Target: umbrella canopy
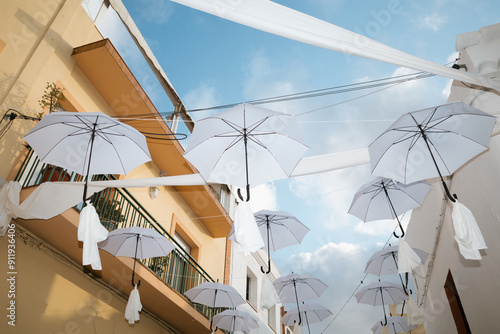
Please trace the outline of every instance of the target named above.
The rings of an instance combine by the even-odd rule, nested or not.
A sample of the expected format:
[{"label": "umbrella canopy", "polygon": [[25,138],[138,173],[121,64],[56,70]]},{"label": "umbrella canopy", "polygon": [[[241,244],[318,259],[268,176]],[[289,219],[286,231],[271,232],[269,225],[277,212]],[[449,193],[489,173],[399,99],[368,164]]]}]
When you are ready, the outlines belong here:
[{"label": "umbrella canopy", "polygon": [[[134,279],[136,259],[144,259],[154,257],[161,257],[166,256],[174,249],[174,245],[163,236],[153,229],[134,226],[132,227],[116,229],[110,232],[107,239],[100,243],[98,247],[116,256],[129,257],[134,258],[134,265],[132,277],[132,285],[135,286]],[[140,279],[137,284],[138,286],[140,283]]]},{"label": "umbrella canopy", "polygon": [[292,273],[277,279],[272,283],[277,292],[281,302],[289,302],[296,303],[299,316],[299,325],[301,323],[302,318],[300,314],[300,307],[299,303],[306,300],[317,298],[329,287],[319,279],[307,274],[300,274]]},{"label": "umbrella canopy", "polygon": [[303,140],[297,123],[292,115],[277,112],[247,104],[241,104],[212,116],[197,121],[192,134],[184,157],[195,166],[206,181],[233,185],[247,188],[247,202],[249,199],[249,193],[250,185],[255,186],[273,180],[288,177],[297,163],[308,149]]},{"label": "umbrella canopy", "polygon": [[359,291],[355,295],[358,303],[362,303],[371,305],[375,306],[380,305],[395,305],[401,302],[407,298],[407,296],[401,286],[393,283],[387,282],[381,281],[383,282],[375,282],[370,284]]},{"label": "umbrella canopy", "polygon": [[[282,248],[301,243],[304,237],[310,230],[295,217],[287,212],[279,211],[262,210],[254,214],[254,216],[260,233],[267,249],[268,255],[268,267],[267,272],[262,266],[261,268],[262,272],[268,274],[271,268],[270,250],[275,251]],[[233,229],[230,233],[229,238],[231,238],[234,233],[234,224]]]},{"label": "umbrella canopy", "polygon": [[454,102],[435,107],[408,113],[401,116],[382,134],[369,146],[370,160],[373,174],[390,178],[405,184],[439,176],[449,198],[454,201],[444,181],[442,176],[450,175],[469,160],[489,148],[491,132],[497,118],[461,102]]},{"label": "umbrella canopy", "polygon": [[[307,326],[311,323],[321,322],[321,321],[334,314],[323,305],[315,303],[310,304],[302,304],[300,311],[302,319],[305,319]],[[299,322],[299,308],[295,307],[286,312],[281,321],[285,326],[292,326]],[[308,332],[310,333],[310,328]]]},{"label": "umbrella canopy", "polygon": [[205,282],[185,292],[185,294],[192,302],[202,304],[213,308],[222,307],[233,308],[246,302],[245,301],[242,296],[238,293],[234,287],[217,282]]},{"label": "umbrella canopy", "polygon": [[384,219],[397,219],[400,228],[402,232],[402,236],[394,235],[397,237],[404,237],[404,231],[399,220],[398,216],[412,209],[421,205],[424,199],[432,187],[427,181],[419,181],[406,185],[387,178],[377,177],[376,179],[365,184],[355,194],[350,208],[348,212],[366,222]]},{"label": "umbrella canopy", "polygon": [[151,160],[145,137],[139,131],[100,112],[77,113],[73,112],[59,112],[45,115],[39,123],[23,137],[26,141],[35,151],[41,161],[71,170],[81,175],[106,174],[126,174],[139,165]]},{"label": "umbrella canopy", "polygon": [[232,332],[236,331],[240,331],[249,332],[256,328],[260,327],[256,319],[250,314],[246,312],[237,310],[226,310],[214,316],[212,320],[213,324],[216,328],[224,329]]},{"label": "umbrella canopy", "polygon": [[384,305],[395,305],[407,299],[407,295],[402,287],[396,284],[382,281],[383,282],[375,282],[370,284],[359,291],[355,295],[358,303],[362,303],[371,305],[375,306],[380,305],[383,305],[384,315],[387,324],[387,319]]},{"label": "umbrella canopy", "polygon": [[[398,274],[398,246],[391,246],[376,252],[371,256],[366,265],[365,272],[379,276],[383,276],[387,275]],[[429,254],[421,249],[412,248],[421,260],[422,264],[424,262]]]},{"label": "umbrella canopy", "polygon": [[[192,288],[184,293],[192,302],[205,305],[214,308],[220,307],[233,308],[246,302],[234,287],[217,282],[205,282],[193,288]],[[212,318],[210,322],[210,329],[212,332],[214,318]]]},{"label": "umbrella canopy", "polygon": [[286,212],[279,211],[262,210],[254,214],[260,232],[264,240],[265,244],[270,250],[275,251],[279,249],[301,243],[304,237],[310,230],[294,216]]},{"label": "umbrella canopy", "polygon": [[[385,326],[391,334],[401,333],[405,333],[418,327],[416,326],[407,326],[407,317],[391,316],[387,318],[387,323]],[[371,329],[374,334],[383,334],[383,324],[377,321]]]},{"label": "umbrella canopy", "polygon": [[[42,162],[53,164],[76,172],[81,175],[92,174],[126,174],[139,165],[151,160],[145,137],[139,131],[128,125],[120,122],[100,112],[77,113],[73,112],[58,112],[45,115],[42,119],[24,138],[35,151]],[[94,158],[89,165],[91,157],[91,151]]]}]

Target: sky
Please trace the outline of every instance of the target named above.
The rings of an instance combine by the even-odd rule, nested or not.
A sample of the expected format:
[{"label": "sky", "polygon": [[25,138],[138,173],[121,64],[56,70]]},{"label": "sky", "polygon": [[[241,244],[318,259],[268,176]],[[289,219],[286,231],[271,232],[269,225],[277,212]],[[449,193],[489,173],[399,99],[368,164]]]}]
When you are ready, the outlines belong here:
[{"label": "sky", "polygon": [[[253,29],[168,1],[122,0],[188,110],[204,108],[394,77],[416,72],[409,69],[322,49]],[[338,314],[365,276],[364,270],[367,259],[387,243],[398,244],[391,234],[396,225],[395,221],[364,222],[346,213],[357,189],[373,178],[368,165],[353,168],[271,182],[253,189],[251,204],[254,211],[262,209],[288,211],[311,229],[300,245],[289,247],[273,253],[272,257],[284,276],[291,272],[308,273],[323,280],[329,287],[318,302],[330,309],[336,317],[311,326],[312,333],[371,333],[370,327],[384,316],[381,308],[356,303],[353,297]],[[467,0],[407,1],[281,0],[276,2],[363,35],[413,55],[441,64],[450,66],[456,58],[455,39],[457,34],[480,30],[483,26],[498,23],[500,8],[497,0]],[[380,88],[263,105],[261,107],[293,114],[308,113],[296,117],[309,149],[305,156],[342,152],[365,148],[401,114],[446,103],[451,80],[439,76],[413,81],[380,90]],[[116,16],[108,12],[104,23],[99,27],[104,36],[110,38],[160,111],[171,112],[172,106],[124,32]],[[208,116],[215,111],[198,111],[190,113],[195,120]],[[97,10],[92,0],[81,3],[92,14]],[[361,287],[379,278],[369,274]],[[408,222],[410,212],[402,219]]]}]

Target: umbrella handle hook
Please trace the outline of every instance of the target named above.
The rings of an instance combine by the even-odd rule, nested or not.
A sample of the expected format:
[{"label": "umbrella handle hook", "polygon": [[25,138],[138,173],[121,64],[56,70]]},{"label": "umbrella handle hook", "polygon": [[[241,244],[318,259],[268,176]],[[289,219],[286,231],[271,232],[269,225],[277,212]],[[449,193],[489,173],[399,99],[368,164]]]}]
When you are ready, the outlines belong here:
[{"label": "umbrella handle hook", "polygon": [[398,218],[398,225],[402,233],[402,234],[398,236],[394,230],[393,234],[396,238],[400,238],[404,237],[405,233],[403,228],[402,227],[401,223],[400,222]]},{"label": "umbrella handle hook", "polygon": [[133,272],[131,282],[133,287],[135,287],[136,284],[138,288],[139,287],[141,282],[140,279],[136,282],[138,283],[134,283],[134,280],[135,272]]},{"label": "umbrella handle hook", "polygon": [[385,318],[384,322],[380,321],[380,322],[382,326],[386,326],[388,322],[387,319],[386,315],[384,313],[384,318]]},{"label": "umbrella handle hook", "polygon": [[247,203],[250,199],[250,186],[248,183],[246,186],[246,199],[244,199],[241,193],[241,189],[238,188],[237,191],[237,193],[241,201],[246,201]]},{"label": "umbrella handle hook", "polygon": [[452,194],[454,195],[452,196],[446,184],[442,178],[442,183],[446,193],[447,197],[454,203],[458,200],[458,198],[456,194]]},{"label": "umbrella handle hook", "polygon": [[264,274],[269,274],[271,271],[271,264],[269,259],[268,261],[268,268],[269,269],[265,270],[264,266],[261,266],[261,272]]},{"label": "umbrella handle hook", "polygon": [[212,325],[213,325],[213,316],[210,320],[210,329],[211,333],[212,333],[216,332],[219,328],[216,326],[214,329]]}]

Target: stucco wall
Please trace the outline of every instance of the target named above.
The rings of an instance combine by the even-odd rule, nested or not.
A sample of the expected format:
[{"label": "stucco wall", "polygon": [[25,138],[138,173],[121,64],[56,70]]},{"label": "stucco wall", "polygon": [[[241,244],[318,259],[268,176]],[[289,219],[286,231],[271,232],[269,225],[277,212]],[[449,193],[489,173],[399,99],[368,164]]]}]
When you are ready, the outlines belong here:
[{"label": "stucco wall", "polygon": [[[490,149],[465,165],[454,174],[451,183],[451,192],[457,194],[460,202],[471,210],[477,221],[489,249],[480,252],[483,257],[480,261],[464,259],[460,253],[454,237],[454,230],[451,218],[452,204],[443,202],[443,190],[440,184],[434,179],[433,188],[421,207],[413,210],[406,240],[414,247],[431,252],[436,239],[436,232],[441,220],[444,219],[428,289],[425,299],[426,322],[425,326],[428,333],[456,333],[455,324],[444,287],[448,271],[452,273],[468,322],[473,333],[495,333],[500,323],[498,312],[500,308],[500,266],[498,265],[500,257],[500,209],[498,192],[500,185],[500,138],[497,125],[493,131]],[[449,102],[461,100],[481,110],[494,114],[500,111],[500,98],[498,94],[469,88],[459,83],[455,82],[451,92]],[[428,266],[424,266],[423,278],[416,277],[420,295],[424,291],[425,277]],[[467,62],[470,72],[474,69],[465,51],[460,60]],[[456,147],[456,154],[460,154],[460,147]],[[445,209],[443,218],[443,204]]]}]

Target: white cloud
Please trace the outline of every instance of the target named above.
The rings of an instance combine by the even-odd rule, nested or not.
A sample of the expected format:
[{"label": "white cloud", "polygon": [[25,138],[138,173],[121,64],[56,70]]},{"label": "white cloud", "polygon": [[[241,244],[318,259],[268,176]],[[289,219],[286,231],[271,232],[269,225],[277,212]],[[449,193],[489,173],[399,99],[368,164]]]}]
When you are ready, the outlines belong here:
[{"label": "white cloud", "polygon": [[434,31],[438,31],[441,26],[445,23],[447,22],[447,18],[444,16],[440,15],[437,13],[432,13],[420,19],[418,23],[420,29],[430,29]]},{"label": "white cloud", "polygon": [[[260,49],[250,55],[244,69],[245,73],[245,77],[243,81],[243,92],[245,99],[250,100],[258,98],[275,97],[295,93],[299,91],[293,84],[293,82],[303,82],[308,75],[306,67],[292,60],[280,62],[270,58],[265,49]],[[302,102],[295,101],[291,104],[280,103],[267,104],[263,107],[273,110],[295,114],[303,110],[302,106]]]},{"label": "white cloud", "polygon": [[336,268],[332,266],[332,262],[345,259],[350,258],[359,254],[363,251],[361,245],[344,242],[338,243],[329,242],[318,249],[314,252],[304,252],[294,255],[290,259],[293,270],[302,273],[313,273],[318,272],[319,276],[328,275]]},{"label": "white cloud", "polygon": [[273,183],[266,183],[251,189],[251,195],[249,203],[251,207],[253,212],[256,212],[262,210],[278,210],[277,195],[277,190]]},{"label": "white cloud", "polygon": [[[353,228],[356,232],[366,236],[376,236],[387,235],[385,236],[391,235],[397,223],[396,221],[383,220],[384,221],[360,222]],[[398,232],[399,234],[399,229]]]},{"label": "white cloud", "polygon": [[[188,110],[205,108],[208,107],[215,106],[220,104],[217,98],[216,88],[205,83],[201,83],[200,85],[186,93],[183,99],[184,103]],[[199,111],[191,114],[195,119],[199,119],[208,116],[207,112]]]}]

